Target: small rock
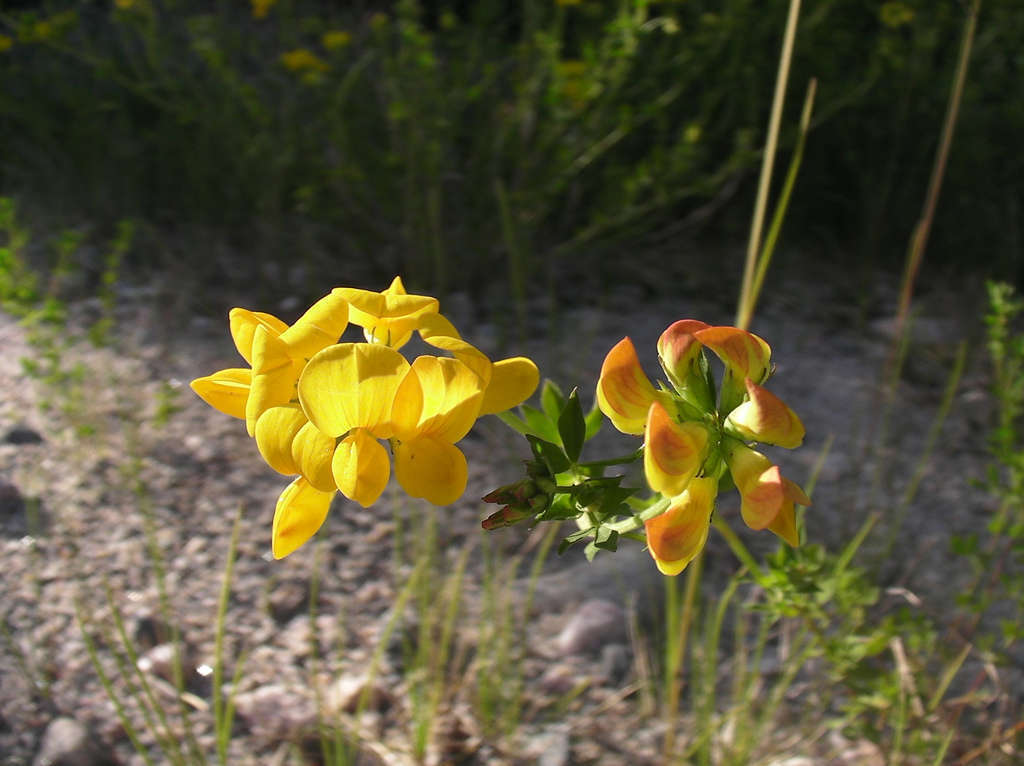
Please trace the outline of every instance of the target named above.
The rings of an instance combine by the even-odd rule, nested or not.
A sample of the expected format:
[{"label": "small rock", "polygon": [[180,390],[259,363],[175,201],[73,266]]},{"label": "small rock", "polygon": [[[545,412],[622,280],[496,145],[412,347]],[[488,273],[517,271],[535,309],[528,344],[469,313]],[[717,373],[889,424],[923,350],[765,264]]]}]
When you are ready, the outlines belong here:
[{"label": "small rock", "polygon": [[39,749],[33,761],[33,766],[108,766],[114,762],[100,751],[94,737],[83,724],[71,717],[60,717],[51,721],[43,734]]},{"label": "small rock", "polygon": [[627,636],[627,621],[625,611],[615,603],[605,599],[588,599],[581,604],[556,639],[555,644],[561,654],[568,655],[593,652],[610,643],[623,642]]},{"label": "small rock", "polygon": [[632,666],[632,657],[629,647],[621,643],[611,643],[603,646],[601,650],[601,657],[597,673],[600,678],[609,686],[619,686],[624,682]]},{"label": "small rock", "polygon": [[[153,647],[140,656],[137,663],[139,670],[159,677],[171,684],[175,685],[175,659],[176,651],[173,643],[162,643]],[[204,666],[198,666],[192,658],[192,651],[187,647],[181,647],[181,666],[182,680],[187,691],[204,696],[210,692],[210,680],[209,675]]]},{"label": "small rock", "polygon": [[20,492],[16,486],[6,481],[0,480],[0,521],[6,520],[13,517],[22,517],[25,512],[25,502]]},{"label": "small rock", "polygon": [[580,675],[570,664],[559,662],[549,666],[537,682],[539,690],[548,695],[558,697],[569,693],[580,681]]},{"label": "small rock", "polygon": [[270,684],[248,692],[241,693],[235,696],[235,708],[240,718],[245,721],[253,735],[264,742],[271,743],[287,740],[299,740],[316,730],[317,718],[314,704],[307,696],[278,684]]},{"label": "small rock", "polygon": [[8,444],[17,445],[38,444],[43,442],[42,436],[36,431],[26,426],[15,426],[7,431],[3,439],[3,443]]},{"label": "small rock", "polygon": [[328,709],[354,714],[358,711],[367,711],[384,712],[394,704],[394,699],[391,694],[381,683],[366,676],[346,676],[338,679],[327,692],[325,701]]},{"label": "small rock", "polygon": [[570,744],[569,727],[565,725],[553,727],[538,738],[538,749],[540,753],[537,762],[537,766],[567,766],[570,762]]},{"label": "small rock", "polygon": [[273,587],[267,598],[267,607],[270,614],[277,623],[286,623],[305,609],[309,599],[309,585],[308,581],[288,580]]}]

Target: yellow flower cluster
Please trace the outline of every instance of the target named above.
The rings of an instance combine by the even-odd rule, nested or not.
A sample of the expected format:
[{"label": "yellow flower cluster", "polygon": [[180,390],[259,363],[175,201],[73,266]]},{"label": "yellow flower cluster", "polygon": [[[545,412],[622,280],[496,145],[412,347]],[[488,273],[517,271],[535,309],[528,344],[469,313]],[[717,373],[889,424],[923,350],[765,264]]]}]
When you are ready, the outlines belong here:
[{"label": "yellow flower cluster", "polygon": [[[379,293],[355,288],[337,288],[314,304],[291,327],[273,315],[237,308],[230,311],[230,330],[238,351],[251,367],[226,369],[192,381],[192,389],[214,408],[243,420],[267,463],[282,474],[298,476],[279,497],[273,522],[272,547],[275,558],[284,557],[305,543],[322,526],[335,490],[366,507],[377,501],[390,479],[392,456],[396,479],[408,494],[442,506],[456,501],[465,491],[468,470],[464,454],[455,446],[480,416],[502,411],[523,402],[536,388],[540,374],[532,361],[521,356],[493,362],[466,341],[440,312],[437,298],[408,294],[397,276],[389,288]],[[399,351],[416,333],[429,345],[451,356],[421,355],[409,363]],[[365,342],[338,342],[350,323],[362,328]]]},{"label": "yellow flower cluster", "polygon": [[[798,485],[783,476],[770,459],[749,445],[757,441],[793,449],[802,443],[805,430],[799,418],[783,401],[762,386],[771,373],[770,346],[760,337],[741,329],[687,319],[677,321],[667,328],[657,343],[659,359],[671,385],[656,389],[643,371],[631,340],[627,337],[611,349],[603,364],[597,390],[598,405],[619,431],[644,437],[644,472],[649,487],[670,499],[667,511],[644,522],[649,549],[660,571],[671,576],[680,573],[705,545],[720,478],[729,472],[741,496],[741,515],[749,528],[770,530],[793,546],[799,545],[794,506],[810,502]],[[724,363],[725,373],[718,392],[703,352],[708,349]]]}]

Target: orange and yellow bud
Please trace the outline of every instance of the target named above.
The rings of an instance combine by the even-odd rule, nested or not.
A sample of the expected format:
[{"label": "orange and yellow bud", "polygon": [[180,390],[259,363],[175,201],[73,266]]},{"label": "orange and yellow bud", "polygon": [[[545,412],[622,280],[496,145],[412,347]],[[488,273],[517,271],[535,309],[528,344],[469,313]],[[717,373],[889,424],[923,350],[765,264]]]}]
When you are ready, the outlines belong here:
[{"label": "orange and yellow bud", "polygon": [[610,350],[603,362],[597,388],[597,400],[600,409],[619,431],[629,434],[642,435],[648,416],[648,411],[656,396],[655,389],[641,367],[634,345],[629,337],[625,337]]},{"label": "orange and yellow bud", "polygon": [[645,528],[649,550],[660,572],[670,576],[678,575],[699,553],[706,542],[717,489],[717,481],[711,478],[696,478],[691,481],[685,491],[675,498],[667,511],[645,522]]},{"label": "orange and yellow bud", "polygon": [[687,387],[687,381],[703,345],[693,335],[698,331],[707,329],[711,326],[699,320],[685,319],[676,321],[663,332],[657,343],[658,356],[662,366],[673,385],[681,391]]},{"label": "orange and yellow bud", "polygon": [[726,326],[717,326],[695,331],[694,335],[696,339],[719,357],[733,376],[739,380],[749,378],[761,384],[767,377],[770,370],[771,347],[764,340],[750,332],[738,328]]},{"label": "orange and yellow bud", "polygon": [[798,416],[777,396],[747,378],[745,384],[749,398],[730,413],[725,423],[725,428],[747,441],[759,441],[791,449],[801,446],[805,433],[804,426]]},{"label": "orange and yellow bud", "polygon": [[741,514],[746,524],[751,528],[757,530],[768,528],[794,546],[799,544],[795,526],[794,504],[809,505],[810,501],[799,486],[782,476],[779,468],[764,455],[739,443],[726,453],[726,460],[734,481],[741,495]]},{"label": "orange and yellow bud", "polygon": [[706,456],[708,441],[708,429],[701,424],[694,422],[676,423],[661,402],[655,401],[650,406],[647,421],[644,466],[646,480],[651,489],[670,497],[681,494],[700,469]]}]

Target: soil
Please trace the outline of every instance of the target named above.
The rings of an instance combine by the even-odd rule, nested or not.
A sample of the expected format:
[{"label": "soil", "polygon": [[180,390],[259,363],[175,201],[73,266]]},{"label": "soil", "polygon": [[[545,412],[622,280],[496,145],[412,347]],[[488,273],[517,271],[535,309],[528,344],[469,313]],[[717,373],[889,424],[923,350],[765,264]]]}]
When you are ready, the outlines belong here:
[{"label": "soil", "polygon": [[[269,554],[270,524],[277,495],[289,481],[264,465],[240,422],[210,409],[188,390],[189,379],[238,364],[225,320],[171,315],[149,290],[121,295],[113,346],[97,348],[81,340],[60,351],[60,365],[71,377],[50,384],[26,373],[21,359],[40,357],[23,324],[0,312],[0,510],[0,589],[6,642],[0,660],[0,764],[32,763],[47,725],[62,714],[83,723],[115,763],[141,763],[93,665],[86,636],[147,748],[153,745],[129,687],[137,684],[119,629],[143,657],[143,673],[178,739],[185,740],[167,647],[180,637],[189,716],[200,751],[214,753],[211,708],[217,607],[235,519],[241,520],[223,637],[228,681],[245,657],[238,687],[238,713],[227,760],[230,764],[317,763],[317,688],[348,732],[361,729],[360,763],[412,764],[409,653],[421,634],[413,602],[391,619],[412,571],[415,547],[437,523],[436,598],[441,602],[464,554],[467,564],[452,669],[426,756],[427,763],[657,764],[664,729],[645,707],[641,647],[650,646],[661,606],[661,582],[647,553],[634,543],[587,564],[580,548],[546,561],[523,634],[523,722],[510,734],[486,729],[476,714],[490,620],[524,601],[529,567],[546,531],[515,527],[482,536],[479,521],[492,510],[474,498],[517,477],[526,446],[494,418],[482,420],[462,445],[470,460],[469,490],[460,502],[436,511],[404,497],[393,483],[377,507],[365,510],[338,497],[317,540],[281,562]],[[835,549],[849,540],[873,512],[882,517],[859,559],[892,599],[908,601],[941,620],[954,616],[951,594],[968,574],[950,552],[950,538],[983,529],[996,501],[978,484],[989,462],[985,438],[992,421],[978,287],[932,290],[919,301],[904,375],[888,399],[878,384],[893,340],[894,280],[884,276],[855,302],[841,279],[806,273],[773,286],[751,329],[771,342],[777,370],[770,387],[801,415],[809,436],[800,450],[772,452],[787,476],[805,485],[816,475],[807,522],[809,538]],[[655,340],[669,322],[689,316],[720,325],[732,322],[728,303],[701,289],[668,301],[624,285],[594,305],[531,311],[526,343],[509,340],[502,325],[477,320],[471,301],[457,296],[442,307],[470,339],[493,356],[528,354],[567,390],[577,384],[589,404],[603,354],[624,335],[630,334],[652,377],[656,376]],[[881,763],[870,742],[795,746],[781,734],[764,743],[763,762],[804,755],[810,762]],[[959,342],[968,342],[966,366],[940,434],[925,455]],[[734,557],[714,532],[709,540],[704,587],[710,595],[736,567]],[[509,594],[486,590],[485,564],[499,555],[507,562],[522,557],[523,566],[508,570]],[[633,444],[607,426],[588,454],[591,458]],[[758,555],[775,549],[775,539],[735,525]],[[89,302],[72,305],[71,326],[86,327],[99,309]],[[738,523],[738,497],[732,492],[716,511]],[[353,715],[363,691],[369,712]]]}]

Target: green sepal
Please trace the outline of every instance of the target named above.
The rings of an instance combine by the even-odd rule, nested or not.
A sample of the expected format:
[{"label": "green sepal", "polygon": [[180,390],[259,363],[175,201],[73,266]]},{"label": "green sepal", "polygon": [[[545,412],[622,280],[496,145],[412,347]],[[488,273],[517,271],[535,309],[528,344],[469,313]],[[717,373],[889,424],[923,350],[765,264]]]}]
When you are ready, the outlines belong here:
[{"label": "green sepal", "polygon": [[578,460],[585,440],[586,424],[579,398],[578,389],[574,388],[570,394],[557,420],[558,431],[566,454],[571,463],[575,464]]}]

